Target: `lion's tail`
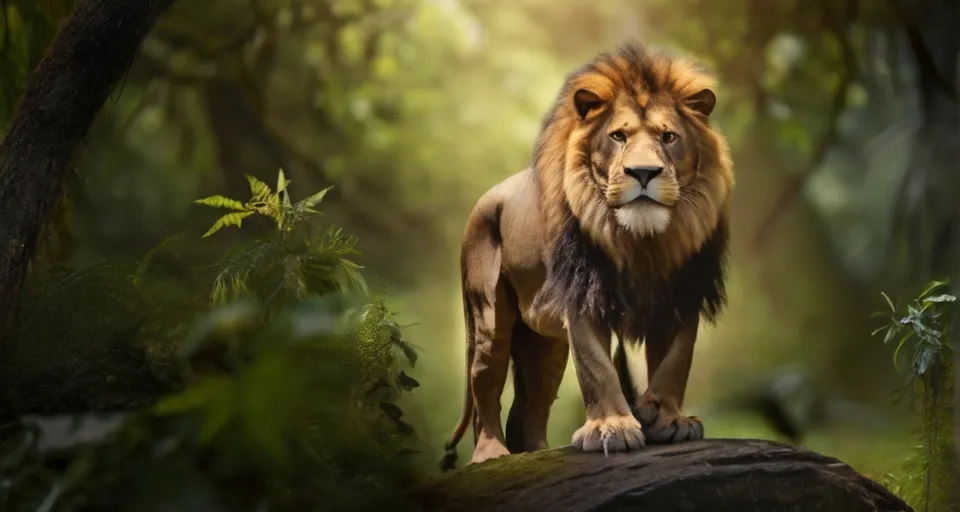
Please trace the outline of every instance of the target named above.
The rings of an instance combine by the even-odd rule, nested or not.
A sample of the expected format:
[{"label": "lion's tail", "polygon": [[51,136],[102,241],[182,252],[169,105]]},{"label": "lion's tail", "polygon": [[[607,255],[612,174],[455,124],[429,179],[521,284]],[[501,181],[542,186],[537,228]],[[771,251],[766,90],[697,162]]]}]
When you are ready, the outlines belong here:
[{"label": "lion's tail", "polygon": [[464,402],[460,417],[452,435],[445,444],[445,454],[441,464],[441,471],[446,472],[455,469],[457,457],[457,445],[465,433],[467,428],[474,418],[476,412],[475,410],[473,396],[470,384],[470,374],[471,366],[474,356],[474,344],[468,342],[467,345],[465,382],[466,380]]}]

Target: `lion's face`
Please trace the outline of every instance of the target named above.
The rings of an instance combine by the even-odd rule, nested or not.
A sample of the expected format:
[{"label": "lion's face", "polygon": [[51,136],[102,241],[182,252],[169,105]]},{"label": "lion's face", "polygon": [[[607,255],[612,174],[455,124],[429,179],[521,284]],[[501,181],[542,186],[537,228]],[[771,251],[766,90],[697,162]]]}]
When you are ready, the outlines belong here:
[{"label": "lion's face", "polygon": [[649,265],[654,251],[662,255],[662,272],[668,272],[702,247],[727,213],[735,178],[726,138],[711,126],[710,118],[716,104],[716,80],[691,60],[646,50],[641,44],[628,44],[611,53],[601,54],[566,79],[551,113],[546,117],[534,153],[533,163],[541,196],[541,213],[548,239],[558,236],[571,219],[621,270],[627,265]]},{"label": "lion's face", "polygon": [[[570,135],[580,139],[582,164],[612,212],[617,224],[639,236],[651,236],[664,232],[670,224],[676,206],[695,179],[699,162],[698,151],[691,128],[681,114],[674,98],[666,94],[653,95],[622,92],[610,101],[603,102],[592,90],[580,89],[574,95],[575,108],[582,117],[581,129]],[[708,114],[716,100],[708,88],[695,99],[701,113]],[[591,116],[592,109],[601,110]]]}]

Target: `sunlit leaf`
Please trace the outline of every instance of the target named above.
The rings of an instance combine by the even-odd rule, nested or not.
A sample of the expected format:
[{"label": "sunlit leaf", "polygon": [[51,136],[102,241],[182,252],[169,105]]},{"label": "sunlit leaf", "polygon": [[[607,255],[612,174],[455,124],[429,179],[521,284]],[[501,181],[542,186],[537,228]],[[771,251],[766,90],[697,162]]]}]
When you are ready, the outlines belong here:
[{"label": "sunlit leaf", "polygon": [[233,226],[241,227],[242,220],[248,217],[255,212],[246,211],[244,212],[236,212],[224,215],[225,216],[220,217],[202,237],[205,238],[214,234],[224,227]]},{"label": "sunlit leaf", "polygon": [[322,190],[304,199],[297,204],[305,206],[304,207],[309,209],[314,207],[322,201],[325,196],[334,186],[328,186]]},{"label": "sunlit leaf", "polygon": [[225,208],[240,211],[246,211],[247,207],[242,202],[219,195],[215,195],[195,200],[194,203],[219,208]]},{"label": "sunlit leaf", "polygon": [[281,168],[278,172],[277,185],[276,189],[276,193],[278,193],[286,191],[288,186],[291,182],[286,179],[283,169]]},{"label": "sunlit leaf", "polygon": [[263,201],[272,194],[272,192],[268,185],[251,175],[246,175],[252,195],[253,200]]}]

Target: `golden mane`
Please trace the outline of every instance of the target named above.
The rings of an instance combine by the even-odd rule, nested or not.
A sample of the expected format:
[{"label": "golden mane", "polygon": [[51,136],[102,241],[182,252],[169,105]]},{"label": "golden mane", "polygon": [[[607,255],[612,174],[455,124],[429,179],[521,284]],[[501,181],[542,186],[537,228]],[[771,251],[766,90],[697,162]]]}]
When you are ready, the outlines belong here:
[{"label": "golden mane", "polygon": [[[726,139],[710,127],[708,118],[690,108],[684,100],[705,89],[715,88],[716,80],[690,60],[650,50],[635,42],[598,56],[567,78],[550,114],[545,118],[535,149],[532,163],[540,196],[540,213],[546,242],[551,254],[547,258],[548,279],[537,297],[538,307],[552,308],[557,315],[582,314],[606,318],[605,308],[622,309],[611,321],[627,334],[641,337],[646,320],[632,316],[650,317],[660,295],[672,293],[683,270],[700,287],[703,297],[696,307],[712,319],[725,302],[723,281],[727,249],[727,218],[734,181],[732,163]],[[698,157],[695,179],[679,191],[681,196],[665,232],[652,237],[639,236],[618,224],[616,218],[582,162],[587,150],[586,130],[597,118],[581,120],[574,106],[573,95],[584,87],[612,105],[619,95],[628,95],[642,106],[655,97],[669,96],[693,139]],[[691,265],[710,268],[689,269]]]},{"label": "golden mane", "polygon": [[[681,192],[687,197],[677,206],[676,217],[667,232],[657,237],[654,243],[660,250],[655,260],[664,272],[668,272],[687,258],[703,244],[727,210],[730,193],[734,185],[732,164],[726,140],[710,127],[707,119],[682,106],[682,100],[702,90],[716,87],[716,80],[688,59],[649,50],[637,42],[619,47],[616,52],[601,54],[567,78],[552,110],[545,120],[536,145],[533,164],[541,192],[541,213],[548,239],[556,237],[569,216],[573,215],[594,241],[605,249],[618,265],[630,264],[630,255],[638,250],[637,237],[617,224],[599,192],[589,182],[588,172],[574,165],[586,141],[575,132],[579,122],[572,98],[575,91],[586,87],[608,101],[625,92],[643,104],[652,95],[667,93],[677,102],[679,112],[696,139],[701,171],[694,184]],[[649,249],[650,243],[639,243]]]}]

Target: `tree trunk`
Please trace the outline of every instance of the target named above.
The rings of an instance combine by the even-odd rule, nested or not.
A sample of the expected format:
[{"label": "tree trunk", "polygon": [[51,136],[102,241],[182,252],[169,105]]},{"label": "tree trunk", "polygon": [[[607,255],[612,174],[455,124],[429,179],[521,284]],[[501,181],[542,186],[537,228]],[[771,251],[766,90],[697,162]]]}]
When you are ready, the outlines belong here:
[{"label": "tree trunk", "polygon": [[749,512],[825,510],[853,512],[864,511],[912,511],[911,507],[877,483],[863,476],[836,459],[779,443],[756,440],[713,440],[651,447],[638,451],[609,455],[582,453],[563,448],[510,456],[466,468],[435,480],[416,492],[416,496],[427,511],[572,511],[667,510],[686,511],[700,510]]},{"label": "tree trunk", "polygon": [[115,86],[132,63],[141,43],[156,20],[175,0],[79,0],[30,79],[18,111],[12,119],[0,147],[0,286],[0,344],[16,315],[20,289],[44,222],[61,191],[75,156],[96,115]]}]

